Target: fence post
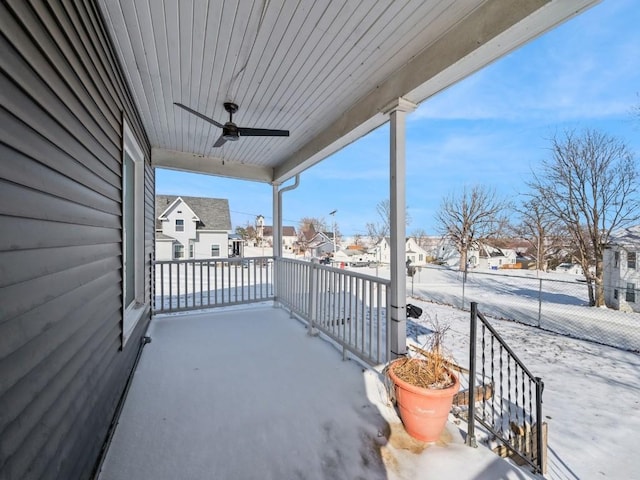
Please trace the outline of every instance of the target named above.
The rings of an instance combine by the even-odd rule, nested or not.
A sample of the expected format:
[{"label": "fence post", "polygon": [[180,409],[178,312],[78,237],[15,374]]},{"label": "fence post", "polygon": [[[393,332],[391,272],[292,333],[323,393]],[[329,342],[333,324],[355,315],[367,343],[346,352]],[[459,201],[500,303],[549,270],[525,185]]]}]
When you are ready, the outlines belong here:
[{"label": "fence post", "polygon": [[475,433],[475,382],[476,360],[477,307],[477,302],[471,302],[470,327],[469,368],[468,406],[467,445],[476,448],[477,444]]},{"label": "fence post", "polygon": [[543,444],[543,428],[542,405],[542,396],[544,387],[544,383],[540,377],[535,377],[536,387],[536,407],[537,433],[536,437],[537,447],[537,461],[538,473],[545,474],[545,451],[546,445]]},{"label": "fence post", "polygon": [[542,278],[540,278],[539,281],[539,292],[538,299],[539,303],[538,314],[538,328],[542,327],[541,326],[541,315],[542,295]]},{"label": "fence post", "polygon": [[310,263],[309,282],[309,322],[308,335],[316,335],[317,333],[315,327],[317,304],[317,300],[318,270],[317,266],[319,262],[318,259],[313,258]]}]

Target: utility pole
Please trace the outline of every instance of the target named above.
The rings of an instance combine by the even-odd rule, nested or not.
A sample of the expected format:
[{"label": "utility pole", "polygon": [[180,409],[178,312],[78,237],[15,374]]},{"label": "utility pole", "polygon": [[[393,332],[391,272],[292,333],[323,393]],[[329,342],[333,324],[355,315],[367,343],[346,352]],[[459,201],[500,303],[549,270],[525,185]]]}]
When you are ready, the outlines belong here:
[{"label": "utility pole", "polygon": [[330,216],[332,216],[332,226],[333,246],[333,256],[335,259],[336,251],[336,240],[335,229],[336,231],[335,214],[337,213],[337,209],[329,213]]}]

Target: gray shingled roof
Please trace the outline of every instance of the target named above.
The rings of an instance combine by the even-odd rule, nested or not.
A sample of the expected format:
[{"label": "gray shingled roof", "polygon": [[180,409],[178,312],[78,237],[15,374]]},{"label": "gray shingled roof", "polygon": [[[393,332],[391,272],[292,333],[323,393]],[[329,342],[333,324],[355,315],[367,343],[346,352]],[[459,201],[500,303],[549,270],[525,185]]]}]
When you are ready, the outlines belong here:
[{"label": "gray shingled roof", "polygon": [[231,231],[231,225],[228,199],[219,199],[215,198],[167,195],[156,195],[155,199],[156,213],[156,229],[162,229],[162,223],[157,219],[179,196],[191,208],[201,221],[196,228],[199,230],[214,230]]}]

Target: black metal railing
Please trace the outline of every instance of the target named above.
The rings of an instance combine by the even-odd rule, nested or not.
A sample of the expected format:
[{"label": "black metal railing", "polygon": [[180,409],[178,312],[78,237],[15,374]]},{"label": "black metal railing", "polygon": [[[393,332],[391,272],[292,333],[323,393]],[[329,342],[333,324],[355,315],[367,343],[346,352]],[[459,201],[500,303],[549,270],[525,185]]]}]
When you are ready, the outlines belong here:
[{"label": "black metal railing", "polygon": [[[534,376],[478,310],[477,302],[471,302],[468,431],[467,444],[474,446],[476,442],[475,427],[477,422],[499,441],[510,456],[522,460],[532,466],[537,473],[544,473],[546,460],[546,425],[543,421],[542,410],[542,394],[544,386],[541,378]],[[477,376],[481,383],[477,385]]]}]

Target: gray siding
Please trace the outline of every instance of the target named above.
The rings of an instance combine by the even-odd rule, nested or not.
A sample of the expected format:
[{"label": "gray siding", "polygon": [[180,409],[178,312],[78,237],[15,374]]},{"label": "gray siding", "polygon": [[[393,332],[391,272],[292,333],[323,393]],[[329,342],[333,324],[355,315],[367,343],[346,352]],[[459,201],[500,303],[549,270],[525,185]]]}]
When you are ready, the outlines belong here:
[{"label": "gray siding", "polygon": [[[30,1],[10,0],[0,4],[0,101],[0,479],[81,479],[90,477],[150,316],[148,311],[125,348],[121,350],[122,300],[122,265],[121,170],[123,116],[132,129],[149,160],[149,144],[105,33],[97,7],[89,0]],[[145,297],[150,306],[154,223],[154,172],[148,164],[145,168]]]}]

